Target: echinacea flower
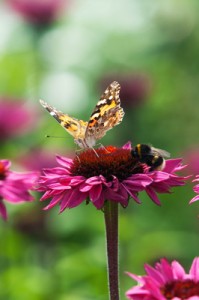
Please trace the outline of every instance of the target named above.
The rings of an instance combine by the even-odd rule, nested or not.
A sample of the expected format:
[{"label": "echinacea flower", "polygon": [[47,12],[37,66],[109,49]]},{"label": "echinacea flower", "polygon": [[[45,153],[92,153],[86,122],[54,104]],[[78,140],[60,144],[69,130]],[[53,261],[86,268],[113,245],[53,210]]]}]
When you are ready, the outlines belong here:
[{"label": "echinacea flower", "polygon": [[[192,199],[189,203],[191,204],[196,201],[199,200],[199,184],[196,184],[193,188],[194,191],[197,195],[193,198]],[[199,175],[196,175],[195,180],[194,178],[193,182],[198,182],[199,180]]]},{"label": "echinacea flower", "polygon": [[13,8],[15,10],[24,17],[25,20],[33,24],[38,25],[43,25],[48,24],[54,21],[58,16],[62,10],[63,8],[64,3],[69,2],[65,0],[9,0],[9,2]]},{"label": "echinacea flower", "polygon": [[106,200],[108,200],[120,203],[123,207],[127,206],[130,197],[140,204],[141,202],[138,197],[138,193],[145,190],[154,203],[160,206],[160,201],[156,193],[168,193],[171,187],[184,185],[184,181],[187,177],[180,177],[174,172],[179,171],[184,167],[181,164],[181,159],[173,159],[167,160],[163,171],[150,171],[146,166],[135,159],[131,155],[131,145],[128,143],[121,148],[111,146],[104,148],[92,149],[88,149],[81,153],[73,159],[68,158],[61,156],[57,156],[57,161],[60,167],[44,169],[43,174],[39,179],[38,186],[38,190],[45,193],[40,200],[52,199],[45,209],[53,208],[56,204],[60,204],[60,212],[62,212],[67,208],[72,208],[77,206],[85,200],[92,202],[97,209],[102,209]]},{"label": "echinacea flower", "polygon": [[158,263],[153,267],[147,264],[145,266],[146,275],[140,276],[134,274],[128,273],[130,277],[131,277],[138,282],[138,285],[133,287],[127,291],[126,295],[128,299],[137,300],[165,300],[169,299],[178,300],[184,299],[189,300],[199,300],[199,257],[196,257],[193,261],[189,273],[186,273],[184,269],[179,262],[173,260],[170,264],[166,259],[161,259],[159,263]]},{"label": "echinacea flower", "polygon": [[29,194],[28,190],[33,189],[33,186],[35,182],[38,177],[38,173],[34,172],[24,173],[12,172],[14,171],[9,170],[11,163],[9,160],[0,160],[0,214],[5,221],[7,218],[7,213],[6,208],[4,202],[4,200],[11,203],[15,204],[26,201],[30,201],[34,198]]}]

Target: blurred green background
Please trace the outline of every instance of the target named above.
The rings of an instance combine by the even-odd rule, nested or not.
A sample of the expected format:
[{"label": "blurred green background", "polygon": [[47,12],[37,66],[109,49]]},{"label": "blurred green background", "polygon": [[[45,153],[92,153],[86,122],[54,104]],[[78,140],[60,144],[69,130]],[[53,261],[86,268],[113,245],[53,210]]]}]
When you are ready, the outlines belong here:
[{"label": "blurred green background", "polygon": [[[199,99],[199,2],[195,0],[162,0],[158,1],[134,0],[112,1],[70,0],[70,2],[58,0],[9,0],[0,2],[0,110],[5,109],[6,103],[12,101],[27,111],[28,119],[15,126],[16,115],[11,106],[1,117],[1,157],[12,160],[12,170],[29,170],[52,166],[56,163],[53,156],[57,153],[72,157],[76,149],[73,140],[41,106],[38,101],[41,98],[62,111],[87,121],[94,106],[107,85],[115,79],[122,85],[121,100],[126,114],[122,123],[107,134],[102,141],[103,145],[111,144],[119,146],[130,140],[134,143],[150,143],[171,153],[171,157],[183,157],[183,163],[190,163],[184,174],[199,174],[199,129],[198,125]],[[46,203],[39,203],[39,195],[35,195],[37,201],[14,206],[6,204],[10,220],[6,223],[0,220],[0,299],[20,300],[108,300],[106,272],[106,263],[103,213],[97,210],[91,205],[82,205],[59,215],[57,206],[50,211],[41,211]],[[184,187],[174,189],[172,194],[160,195],[162,206],[158,208],[144,193],[140,196],[143,202],[140,206],[131,200],[127,209],[120,208],[120,261],[121,299],[125,299],[124,292],[133,285],[132,279],[125,275],[125,271],[143,274],[143,263],[153,263],[161,257],[178,260],[188,269],[193,258],[198,255],[199,233],[199,206],[197,202],[191,206],[187,204],[194,195],[191,182]],[[45,138],[46,134],[64,138]],[[7,124],[14,124],[11,130]]]}]

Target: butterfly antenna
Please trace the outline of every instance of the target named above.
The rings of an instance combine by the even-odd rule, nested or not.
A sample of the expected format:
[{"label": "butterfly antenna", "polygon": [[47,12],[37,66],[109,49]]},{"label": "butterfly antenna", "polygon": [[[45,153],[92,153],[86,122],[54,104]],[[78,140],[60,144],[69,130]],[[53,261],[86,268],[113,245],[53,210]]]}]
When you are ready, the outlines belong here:
[{"label": "butterfly antenna", "polygon": [[45,138],[66,138],[62,136],[55,136],[49,135],[45,135]]}]

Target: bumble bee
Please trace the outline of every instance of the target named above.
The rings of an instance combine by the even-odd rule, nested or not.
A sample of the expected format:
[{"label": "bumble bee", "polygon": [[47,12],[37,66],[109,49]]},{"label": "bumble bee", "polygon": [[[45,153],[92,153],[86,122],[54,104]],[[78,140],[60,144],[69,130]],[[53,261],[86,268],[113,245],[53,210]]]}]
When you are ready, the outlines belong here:
[{"label": "bumble bee", "polygon": [[155,148],[149,145],[145,144],[137,144],[131,151],[131,153],[132,157],[138,159],[139,162],[144,163],[150,167],[149,171],[158,170],[163,170],[165,166],[165,162],[164,158],[166,158],[170,157],[170,155],[167,151]]}]

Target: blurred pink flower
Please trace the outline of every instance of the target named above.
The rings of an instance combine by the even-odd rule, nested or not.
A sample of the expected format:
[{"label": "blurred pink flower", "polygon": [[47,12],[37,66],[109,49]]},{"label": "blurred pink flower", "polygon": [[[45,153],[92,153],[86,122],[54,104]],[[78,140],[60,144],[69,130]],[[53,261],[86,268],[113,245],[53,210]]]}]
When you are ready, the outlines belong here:
[{"label": "blurred pink flower", "polygon": [[[197,195],[193,198],[192,199],[189,203],[191,204],[196,201],[199,200],[199,184],[196,184],[193,188],[194,191]],[[199,180],[199,175],[197,175],[193,181],[194,182],[198,182]]]},{"label": "blurred pink flower", "polygon": [[28,190],[33,189],[33,186],[38,177],[38,173],[34,172],[24,173],[20,173],[14,172],[9,170],[11,163],[9,160],[0,160],[0,214],[5,221],[7,218],[7,213],[6,208],[3,202],[5,200],[9,202],[14,204],[26,201],[30,201],[34,198],[29,194]]},{"label": "blurred pink flower", "polygon": [[8,0],[11,5],[13,8],[15,10],[24,17],[25,20],[33,24],[38,25],[43,25],[48,24],[52,22],[56,19],[57,19],[62,10],[65,3],[68,3],[68,0]]},{"label": "blurred pink flower", "polygon": [[15,100],[15,101],[9,98],[3,98],[5,99],[0,99],[0,138],[1,140],[5,140],[18,135],[23,134],[33,127],[35,123],[36,113],[33,108],[27,107],[25,106],[23,101],[19,101]]},{"label": "blurred pink flower", "polygon": [[149,96],[151,91],[152,85],[151,79],[146,74],[140,73],[134,73],[126,75],[124,73],[123,75],[115,73],[115,74],[105,76],[101,81],[102,88],[105,88],[110,81],[116,80],[120,83],[122,87],[121,90],[120,95],[122,103],[123,106],[128,108],[128,107],[132,108],[138,106],[147,100]]},{"label": "blurred pink flower", "polygon": [[187,177],[180,177],[174,173],[180,171],[183,167],[180,159],[167,160],[163,171],[155,171],[149,172],[143,164],[139,162],[131,156],[131,145],[128,143],[121,148],[111,146],[104,148],[92,149],[85,150],[73,159],[57,156],[57,161],[60,166],[52,169],[44,169],[39,181],[38,191],[45,192],[41,200],[52,198],[51,203],[44,208],[49,209],[53,207],[57,204],[60,204],[60,212],[62,212],[67,208],[72,208],[77,206],[87,199],[87,203],[90,200],[97,209],[102,209],[106,200],[118,202],[125,208],[128,204],[129,197],[132,197],[138,204],[142,203],[138,197],[138,193],[145,190],[155,204],[161,205],[156,193],[168,193],[171,187],[176,186],[184,185],[184,181]]},{"label": "blurred pink flower", "polygon": [[138,285],[133,287],[127,291],[126,295],[128,299],[137,300],[163,300],[172,299],[179,300],[183,299],[190,300],[199,300],[199,257],[196,257],[193,262],[188,274],[187,274],[182,266],[176,260],[170,263],[165,259],[161,259],[160,263],[157,263],[154,268],[147,264],[145,266],[146,275],[140,276],[134,274],[128,273],[130,277],[131,277],[138,282]]},{"label": "blurred pink flower", "polygon": [[54,154],[51,153],[46,150],[38,148],[33,148],[35,149],[32,149],[21,157],[19,157],[18,161],[27,169],[36,171],[40,171],[44,168],[51,168],[56,167],[57,164],[56,163],[54,159]]},{"label": "blurred pink flower", "polygon": [[188,166],[187,170],[192,174],[196,175],[199,174],[199,151],[198,147],[196,147],[191,149],[190,149],[185,152],[183,156],[184,160],[184,162],[185,160]]}]

